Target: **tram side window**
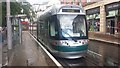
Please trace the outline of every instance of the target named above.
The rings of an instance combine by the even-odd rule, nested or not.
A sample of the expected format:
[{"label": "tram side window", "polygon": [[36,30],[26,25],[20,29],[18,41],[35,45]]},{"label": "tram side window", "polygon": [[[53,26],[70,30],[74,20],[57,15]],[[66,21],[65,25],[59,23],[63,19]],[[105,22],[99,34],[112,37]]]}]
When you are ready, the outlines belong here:
[{"label": "tram side window", "polygon": [[44,31],[43,33],[44,29],[44,22],[42,20],[40,23],[40,34],[43,35]]},{"label": "tram side window", "polygon": [[38,36],[40,33],[40,23],[39,21],[37,25],[39,26],[37,26],[38,32]]},{"label": "tram side window", "polygon": [[49,26],[50,36],[54,38],[55,38],[55,37],[57,33],[57,28],[56,30],[57,24],[56,26],[57,21],[56,20],[56,16],[51,16],[49,21],[49,25],[50,27]]},{"label": "tram side window", "polygon": [[45,20],[45,22],[44,26],[47,31],[48,28],[48,20]]},{"label": "tram side window", "polygon": [[50,27],[50,34],[51,36],[55,36],[55,22],[51,22]]}]

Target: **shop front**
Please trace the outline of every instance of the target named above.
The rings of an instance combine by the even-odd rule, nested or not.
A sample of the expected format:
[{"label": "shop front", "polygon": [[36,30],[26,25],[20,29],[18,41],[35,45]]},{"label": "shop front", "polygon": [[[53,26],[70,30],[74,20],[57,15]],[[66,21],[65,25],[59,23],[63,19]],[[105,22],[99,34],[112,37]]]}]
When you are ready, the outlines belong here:
[{"label": "shop front", "polygon": [[88,15],[86,15],[87,19],[88,29],[90,31],[99,31],[100,29],[100,7],[95,7],[97,8],[94,8],[86,10],[86,14]]},{"label": "shop front", "polygon": [[[120,7],[119,8],[117,18],[117,31],[120,35]],[[118,5],[120,6],[120,4]]]},{"label": "shop front", "polygon": [[119,14],[118,13],[120,6],[119,7],[120,3],[120,2],[115,2],[113,3],[112,3],[105,5],[106,17],[106,32],[110,34],[113,34],[118,33],[119,29],[118,23],[119,24],[118,18]]}]

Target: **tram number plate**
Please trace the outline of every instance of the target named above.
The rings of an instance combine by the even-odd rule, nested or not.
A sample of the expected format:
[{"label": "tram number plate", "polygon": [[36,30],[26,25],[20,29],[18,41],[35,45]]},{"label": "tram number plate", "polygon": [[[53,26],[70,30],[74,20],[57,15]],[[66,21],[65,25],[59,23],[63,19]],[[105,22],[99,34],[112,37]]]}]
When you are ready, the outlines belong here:
[{"label": "tram number plate", "polygon": [[72,47],[73,46],[78,46],[80,44],[78,43],[73,43]]}]

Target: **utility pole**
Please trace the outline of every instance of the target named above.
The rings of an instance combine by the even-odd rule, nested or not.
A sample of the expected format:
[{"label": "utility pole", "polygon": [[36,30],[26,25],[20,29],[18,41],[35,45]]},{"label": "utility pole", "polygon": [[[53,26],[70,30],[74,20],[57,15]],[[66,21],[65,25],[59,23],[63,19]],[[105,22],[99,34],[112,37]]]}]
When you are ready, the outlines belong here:
[{"label": "utility pole", "polygon": [[7,36],[8,48],[9,50],[12,49],[12,27],[11,29],[12,25],[11,27],[10,14],[10,0],[6,0],[6,4],[7,8],[6,6],[7,11],[6,15],[7,13]]}]

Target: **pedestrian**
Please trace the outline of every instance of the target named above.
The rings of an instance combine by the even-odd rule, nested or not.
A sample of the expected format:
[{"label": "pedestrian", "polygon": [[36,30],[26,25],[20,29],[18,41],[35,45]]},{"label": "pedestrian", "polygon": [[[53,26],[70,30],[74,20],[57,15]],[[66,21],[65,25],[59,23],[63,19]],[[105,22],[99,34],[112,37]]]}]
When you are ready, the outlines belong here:
[{"label": "pedestrian", "polygon": [[7,38],[7,31],[6,27],[3,27],[2,30],[2,42],[5,42]]},{"label": "pedestrian", "polygon": [[2,27],[0,27],[0,45],[2,42]]},{"label": "pedestrian", "polygon": [[120,22],[118,22],[117,25],[117,32],[120,32]]},{"label": "pedestrian", "polygon": [[98,20],[97,24],[98,22],[97,27],[98,25],[98,32],[100,29],[100,22]]},{"label": "pedestrian", "polygon": [[2,31],[2,27],[0,27],[0,34]]}]

